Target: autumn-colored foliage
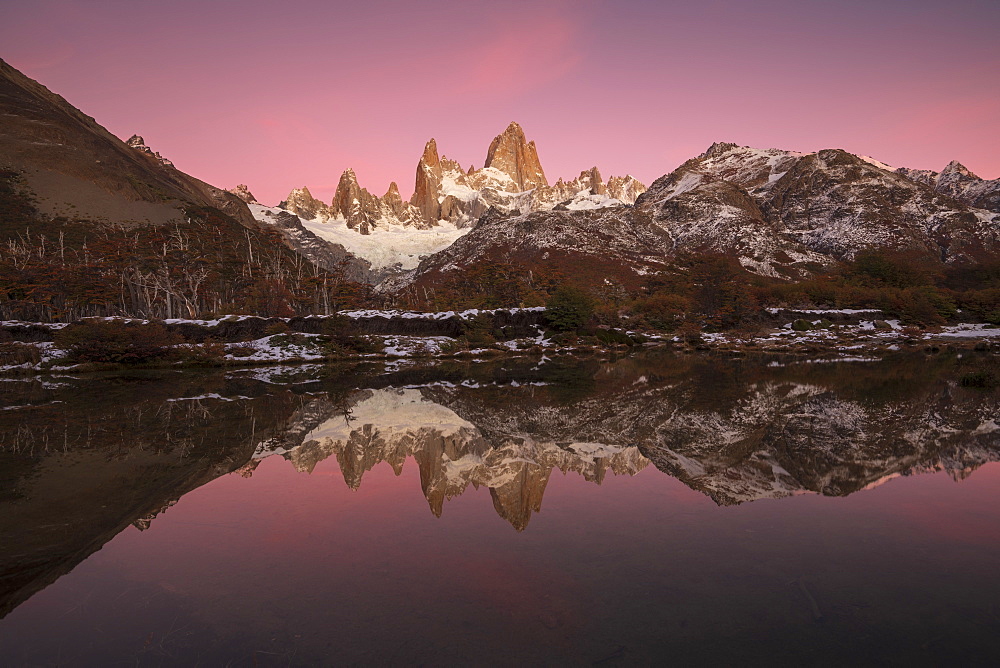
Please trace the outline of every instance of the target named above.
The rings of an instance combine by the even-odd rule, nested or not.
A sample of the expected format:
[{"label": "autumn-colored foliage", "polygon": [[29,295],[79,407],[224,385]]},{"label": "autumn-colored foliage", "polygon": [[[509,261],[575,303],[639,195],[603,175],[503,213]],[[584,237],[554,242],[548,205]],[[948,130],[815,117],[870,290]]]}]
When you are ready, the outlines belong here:
[{"label": "autumn-colored foliage", "polygon": [[57,331],[54,338],[56,346],[66,351],[68,361],[77,362],[142,363],[166,358],[174,353],[173,346],[183,341],[180,335],[171,333],[160,323],[126,323],[110,320],[98,320],[75,323]]}]

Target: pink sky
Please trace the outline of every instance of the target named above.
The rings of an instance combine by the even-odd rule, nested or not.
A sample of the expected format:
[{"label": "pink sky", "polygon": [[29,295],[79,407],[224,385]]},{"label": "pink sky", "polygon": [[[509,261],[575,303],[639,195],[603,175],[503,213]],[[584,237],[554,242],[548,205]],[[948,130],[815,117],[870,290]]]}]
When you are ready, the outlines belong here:
[{"label": "pink sky", "polygon": [[343,169],[353,166],[362,185],[379,195],[396,179],[405,197],[412,191],[415,166],[427,138],[436,137],[440,151],[466,165],[481,167],[491,138],[516,119],[535,142],[550,182],[597,165],[605,176],[630,173],[647,184],[717,141],[807,151],[837,147],[894,164],[938,170],[955,158],[986,179],[1000,175],[1000,2],[989,0],[924,1],[710,0],[699,2],[332,2],[288,0],[282,3],[174,0],[167,2],[37,0],[4,6],[0,31],[0,57],[63,96],[123,139],[136,132],[184,171],[223,188],[246,182],[261,201],[276,204],[291,188],[307,185],[315,195],[329,201]]}]

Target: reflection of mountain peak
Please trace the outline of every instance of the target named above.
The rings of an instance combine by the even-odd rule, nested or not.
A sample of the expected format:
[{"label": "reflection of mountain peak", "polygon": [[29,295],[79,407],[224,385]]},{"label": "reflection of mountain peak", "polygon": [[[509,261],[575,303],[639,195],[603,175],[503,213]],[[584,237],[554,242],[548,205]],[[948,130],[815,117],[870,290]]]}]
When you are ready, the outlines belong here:
[{"label": "reflection of mountain peak", "polygon": [[364,474],[384,461],[399,475],[407,458],[412,458],[418,467],[422,490],[434,515],[441,516],[445,501],[465,492],[469,486],[488,488],[498,514],[519,530],[525,529],[532,514],[540,510],[542,497],[552,469],[573,472],[599,485],[609,469],[612,473],[634,475],[649,463],[635,447],[623,447],[594,443],[558,443],[519,436],[487,441],[477,426],[459,417],[455,412],[424,397],[418,389],[389,389],[359,392],[347,415],[319,408],[312,401],[306,410],[314,416],[327,416],[302,436],[301,444],[295,445],[286,440],[258,450],[257,458],[280,453],[300,472],[312,472],[318,463],[334,455],[349,487],[359,489]]}]

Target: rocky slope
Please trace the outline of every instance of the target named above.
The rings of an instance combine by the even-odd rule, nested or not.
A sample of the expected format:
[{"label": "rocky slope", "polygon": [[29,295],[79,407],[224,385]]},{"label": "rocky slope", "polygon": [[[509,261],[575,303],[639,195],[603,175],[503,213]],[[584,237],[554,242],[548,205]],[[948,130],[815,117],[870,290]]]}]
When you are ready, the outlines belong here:
[{"label": "rocky slope", "polygon": [[198,180],[174,168],[172,163],[150,149],[140,137],[134,136],[126,144],[65,100],[0,60],[0,114],[5,119],[0,126],[0,168],[17,171],[33,195],[35,205],[43,215],[80,217],[113,224],[142,225],[184,221],[183,208],[192,205],[217,207],[244,225],[257,226],[243,202],[236,196]]},{"label": "rocky slope", "polygon": [[[348,279],[373,281],[368,263],[304,230],[295,216],[269,217],[264,225],[249,211],[256,201],[245,184],[226,192],[183,173],[136,134],[125,143],[57,95],[0,60],[0,206],[0,241],[11,244],[0,263],[10,280],[4,296],[5,317],[49,318],[115,314],[168,317],[216,307],[256,309],[269,299],[262,291],[254,295],[255,305],[247,305],[248,286],[266,276],[279,281],[317,274],[303,256],[322,269],[345,269]],[[65,275],[82,271],[94,285],[84,294]],[[26,299],[18,283],[35,285]],[[57,238],[58,254],[52,251]]]}]

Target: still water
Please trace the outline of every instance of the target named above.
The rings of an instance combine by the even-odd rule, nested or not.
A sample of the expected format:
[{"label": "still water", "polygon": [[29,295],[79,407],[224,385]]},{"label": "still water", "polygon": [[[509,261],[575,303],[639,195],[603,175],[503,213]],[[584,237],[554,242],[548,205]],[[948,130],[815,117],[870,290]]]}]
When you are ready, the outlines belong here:
[{"label": "still water", "polygon": [[823,363],[769,357],[737,359],[647,353],[614,360],[530,359],[386,369],[381,364],[230,371],[154,372],[0,382],[0,595],[0,665],[539,665],[760,664],[985,665],[1000,662],[1000,463],[1000,391],[962,387],[962,375],[997,362],[988,355],[940,351],[874,361]]}]

